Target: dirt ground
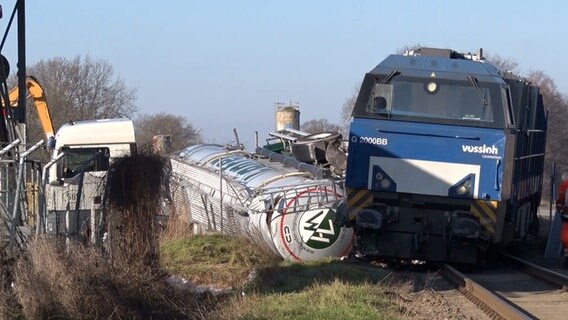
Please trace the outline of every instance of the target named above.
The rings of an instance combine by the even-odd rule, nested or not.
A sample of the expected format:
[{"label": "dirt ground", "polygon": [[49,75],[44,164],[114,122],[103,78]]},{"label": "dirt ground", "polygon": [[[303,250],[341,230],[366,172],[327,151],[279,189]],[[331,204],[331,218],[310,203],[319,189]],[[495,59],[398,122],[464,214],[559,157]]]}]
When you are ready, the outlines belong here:
[{"label": "dirt ground", "polygon": [[[400,305],[400,311],[403,319],[484,319],[492,319],[444,280],[437,271],[432,272],[410,272],[410,285],[401,288],[393,297],[394,301]],[[539,211],[540,224],[539,237],[528,239],[514,250],[513,254],[537,264],[554,270],[561,273],[568,275],[568,270],[562,267],[564,257],[543,258],[550,226],[549,219],[550,214],[548,205],[544,204]]]},{"label": "dirt ground", "polygon": [[487,320],[492,319],[466,298],[448,282],[442,278],[438,271],[404,271],[396,273],[401,277],[408,277],[407,285],[394,288],[390,293],[394,303],[398,305],[401,319],[408,320],[456,319],[459,320]]}]

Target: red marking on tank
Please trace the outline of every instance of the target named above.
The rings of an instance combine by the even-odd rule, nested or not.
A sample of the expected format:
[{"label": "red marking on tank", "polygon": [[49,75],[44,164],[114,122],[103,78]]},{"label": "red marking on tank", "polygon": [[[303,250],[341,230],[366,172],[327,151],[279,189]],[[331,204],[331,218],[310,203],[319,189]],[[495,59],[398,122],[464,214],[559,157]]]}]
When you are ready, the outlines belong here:
[{"label": "red marking on tank", "polygon": [[[294,202],[302,195],[309,192],[318,190],[317,186],[312,188],[308,189],[297,194],[295,197],[288,201],[282,211],[281,220],[280,231],[281,243],[283,243],[286,250],[293,258],[299,261],[304,261],[296,255],[290,248],[286,242],[285,240],[284,229],[284,219],[287,212],[287,210],[293,202]],[[332,193],[334,192],[330,192],[327,188],[325,189],[326,193]],[[337,193],[335,194],[339,196]]]},{"label": "red marking on tank", "polygon": [[342,253],[340,256],[345,256],[351,251],[353,246],[353,242],[355,238],[355,234],[353,233],[350,241],[348,246],[347,247]]}]

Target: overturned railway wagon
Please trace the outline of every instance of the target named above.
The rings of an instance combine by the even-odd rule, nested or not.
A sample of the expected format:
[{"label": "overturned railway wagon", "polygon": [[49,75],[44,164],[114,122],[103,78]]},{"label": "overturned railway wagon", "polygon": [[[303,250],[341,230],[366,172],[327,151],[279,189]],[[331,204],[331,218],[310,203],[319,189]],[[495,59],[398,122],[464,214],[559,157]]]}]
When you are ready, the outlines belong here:
[{"label": "overturned railway wagon", "polygon": [[340,227],[336,220],[345,214],[343,181],[329,177],[321,169],[302,162],[295,167],[276,161],[272,161],[269,157],[276,154],[270,151],[258,149],[264,155],[252,154],[240,149],[234,150],[218,145],[207,145],[192,146],[170,157],[172,168],[172,191],[177,209],[194,227],[196,231],[213,231],[233,235],[243,235],[264,246],[286,259],[302,261],[318,259],[329,256],[343,256],[350,252],[353,239],[353,229],[346,227]]},{"label": "overturned railway wagon", "polygon": [[547,120],[539,88],[524,79],[498,69],[478,54],[461,54],[451,50],[423,48],[400,55],[391,55],[365,76],[354,109],[350,130],[346,180],[349,216],[356,233],[357,249],[366,255],[384,258],[477,263],[489,246],[521,239],[538,228],[537,211],[541,196]]}]

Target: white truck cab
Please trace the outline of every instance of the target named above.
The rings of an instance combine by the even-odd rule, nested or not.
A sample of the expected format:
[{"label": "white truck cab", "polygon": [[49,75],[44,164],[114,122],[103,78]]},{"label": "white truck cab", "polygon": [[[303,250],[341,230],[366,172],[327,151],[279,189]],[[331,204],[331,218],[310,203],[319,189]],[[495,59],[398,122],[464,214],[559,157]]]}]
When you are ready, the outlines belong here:
[{"label": "white truck cab", "polygon": [[85,172],[105,172],[114,158],[132,154],[136,152],[136,143],[133,122],[128,119],[102,119],[98,120],[77,121],[63,125],[57,132],[55,136],[55,146],[52,155],[53,160],[61,153],[65,153],[65,157],[55,165],[50,168],[49,175],[49,184],[62,184],[66,179],[74,177],[80,172],[83,165]]},{"label": "white truck cab", "polygon": [[128,119],[103,119],[99,120],[79,121],[63,125],[56,133],[52,160],[64,153],[63,158],[50,167],[45,191],[46,213],[46,233],[55,235],[77,236],[81,239],[95,241],[91,236],[91,230],[97,230],[101,212],[100,208],[104,200],[106,175],[110,164],[117,158],[130,155],[136,153],[136,146],[134,126],[132,121]]}]

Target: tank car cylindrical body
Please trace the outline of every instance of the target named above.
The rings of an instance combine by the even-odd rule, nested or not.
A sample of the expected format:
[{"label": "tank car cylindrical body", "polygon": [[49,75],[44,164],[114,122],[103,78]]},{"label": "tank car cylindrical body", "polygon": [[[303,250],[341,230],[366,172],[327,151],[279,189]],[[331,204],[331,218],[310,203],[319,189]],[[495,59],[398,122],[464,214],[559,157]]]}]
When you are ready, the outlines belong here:
[{"label": "tank car cylindrical body", "polygon": [[265,245],[285,259],[298,260],[312,260],[330,256],[340,256],[348,254],[352,246],[353,232],[351,228],[340,227],[336,222],[338,211],[343,209],[342,203],[344,194],[340,181],[329,179],[313,179],[311,175],[262,158],[254,159],[251,154],[241,150],[229,150],[219,145],[198,145],[187,148],[172,159],[172,169],[179,182],[184,185],[188,193],[191,221],[206,225],[205,229],[227,233],[245,235],[255,241]]}]

